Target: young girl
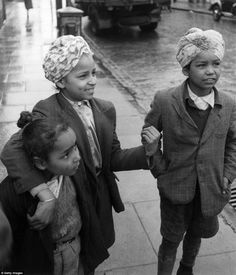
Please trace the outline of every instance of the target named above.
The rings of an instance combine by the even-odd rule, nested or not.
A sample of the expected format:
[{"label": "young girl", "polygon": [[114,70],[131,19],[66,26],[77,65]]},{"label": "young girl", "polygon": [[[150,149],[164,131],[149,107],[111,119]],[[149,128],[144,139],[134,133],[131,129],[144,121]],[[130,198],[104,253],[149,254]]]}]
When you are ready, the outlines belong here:
[{"label": "young girl", "polygon": [[[32,230],[28,223],[37,206],[38,202],[28,192],[20,195],[16,194],[12,181],[7,177],[0,186],[0,198],[4,210],[12,227],[14,243],[12,254],[12,261],[10,269],[24,271],[24,274],[53,274],[57,275],[64,274],[84,274],[80,259],[81,245],[88,246],[85,239],[81,241],[82,216],[85,207],[81,201],[85,200],[82,196],[82,191],[81,183],[84,183],[84,179],[77,171],[80,164],[80,154],[76,145],[76,137],[74,131],[70,128],[66,122],[61,119],[37,118],[32,121],[32,114],[28,112],[23,112],[17,126],[24,127],[22,133],[23,146],[37,169],[42,171],[46,183],[44,188],[49,188],[54,195],[54,199],[50,199],[38,203],[46,205],[55,201],[54,206],[54,213],[51,224],[42,231],[37,221],[33,226],[39,230]],[[69,177],[77,174],[79,178],[76,183]],[[90,199],[86,196],[86,212],[90,210],[87,206]],[[93,260],[92,256],[88,255],[89,262]],[[82,235],[86,240],[86,231]],[[87,251],[86,246],[83,250]]]}]

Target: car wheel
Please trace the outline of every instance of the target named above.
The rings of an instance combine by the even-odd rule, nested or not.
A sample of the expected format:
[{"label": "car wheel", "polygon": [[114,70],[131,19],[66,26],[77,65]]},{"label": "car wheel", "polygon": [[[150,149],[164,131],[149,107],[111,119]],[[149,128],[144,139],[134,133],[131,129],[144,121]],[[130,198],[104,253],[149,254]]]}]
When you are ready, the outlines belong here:
[{"label": "car wheel", "polygon": [[219,5],[214,5],[212,8],[212,12],[214,21],[217,21],[217,23],[220,19],[222,15],[221,12],[221,7],[220,9]]},{"label": "car wheel", "polygon": [[158,25],[158,23],[157,22],[153,22],[145,25],[141,25],[138,27],[142,30],[140,31],[152,31],[156,29]]}]

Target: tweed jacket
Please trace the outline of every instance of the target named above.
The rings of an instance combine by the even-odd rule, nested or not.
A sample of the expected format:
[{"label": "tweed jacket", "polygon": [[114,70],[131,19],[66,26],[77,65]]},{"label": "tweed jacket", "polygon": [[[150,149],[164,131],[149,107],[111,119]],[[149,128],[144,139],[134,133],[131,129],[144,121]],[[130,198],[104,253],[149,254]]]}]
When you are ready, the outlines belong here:
[{"label": "tweed jacket", "polygon": [[155,164],[152,170],[153,175],[158,178],[158,186],[160,195],[165,197],[172,201],[173,204],[187,204],[192,200],[195,194],[196,182],[199,182],[200,189],[202,213],[206,216],[213,216],[218,214],[223,208],[230,198],[230,186],[224,186],[223,177],[227,177],[231,183],[236,175],[236,109],[235,98],[223,93],[219,93],[214,87],[215,97],[215,104],[209,114],[203,134],[201,136],[198,128],[186,110],[184,99],[184,95],[187,91],[187,80],[179,86],[168,90],[156,93],[149,112],[145,119],[145,124],[154,126],[163,133],[163,147],[155,157]]}]

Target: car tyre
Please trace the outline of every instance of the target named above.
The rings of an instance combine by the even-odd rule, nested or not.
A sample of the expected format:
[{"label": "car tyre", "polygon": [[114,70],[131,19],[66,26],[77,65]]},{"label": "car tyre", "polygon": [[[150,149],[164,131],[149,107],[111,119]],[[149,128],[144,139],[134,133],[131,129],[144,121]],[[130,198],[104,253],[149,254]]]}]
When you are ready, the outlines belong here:
[{"label": "car tyre", "polygon": [[157,27],[158,26],[158,22],[153,22],[145,25],[141,25],[138,27],[142,30],[140,31],[145,31],[149,32],[150,31],[154,31]]},{"label": "car tyre", "polygon": [[214,21],[218,22],[218,20],[219,22],[222,15],[221,10],[221,9],[219,5],[214,5],[212,8],[212,13]]}]

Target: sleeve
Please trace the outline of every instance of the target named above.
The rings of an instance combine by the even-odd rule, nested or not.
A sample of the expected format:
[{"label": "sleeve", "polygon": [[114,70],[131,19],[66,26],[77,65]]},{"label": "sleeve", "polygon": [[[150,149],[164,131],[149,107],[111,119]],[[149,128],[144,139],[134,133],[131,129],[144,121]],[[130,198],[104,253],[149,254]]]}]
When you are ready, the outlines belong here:
[{"label": "sleeve", "polygon": [[232,111],[229,130],[227,136],[225,148],[224,168],[224,175],[231,183],[236,177],[236,101],[234,97],[234,105]]},{"label": "sleeve", "polygon": [[[19,194],[28,191],[44,182],[43,174],[39,170],[35,168],[32,162],[24,150],[23,146],[22,137],[22,130],[19,130],[17,133],[13,134],[2,150],[0,157],[3,163],[6,167],[9,177],[13,179],[16,191]],[[44,112],[38,111],[36,110],[40,110],[40,105],[39,102],[33,110],[35,117],[44,116]]]},{"label": "sleeve", "polygon": [[[150,109],[147,115],[146,116],[143,127],[154,126],[161,134],[163,129],[162,124],[162,108],[161,110],[162,102],[161,97],[159,93],[156,93],[150,107]],[[166,165],[163,157],[162,150],[161,151],[162,144],[161,140],[160,140],[158,148],[155,154],[149,157],[149,168],[153,176],[156,178],[161,174],[161,171],[165,170]]]},{"label": "sleeve", "polygon": [[11,137],[4,147],[1,154],[1,159],[3,163],[6,167],[9,177],[13,179],[16,191],[18,194],[23,193],[30,190],[44,181],[43,174],[33,166],[33,164],[28,157],[26,153],[23,148],[22,138],[21,136],[22,130],[20,130]]}]

